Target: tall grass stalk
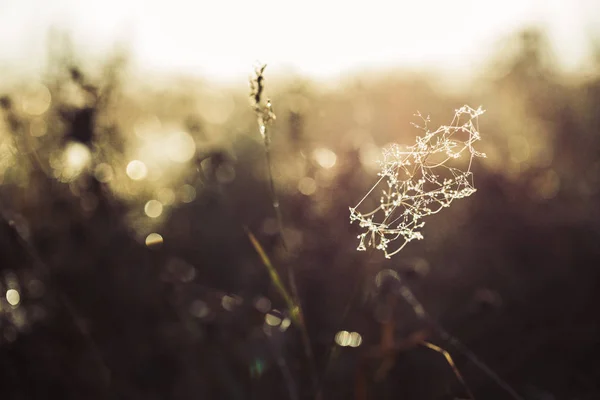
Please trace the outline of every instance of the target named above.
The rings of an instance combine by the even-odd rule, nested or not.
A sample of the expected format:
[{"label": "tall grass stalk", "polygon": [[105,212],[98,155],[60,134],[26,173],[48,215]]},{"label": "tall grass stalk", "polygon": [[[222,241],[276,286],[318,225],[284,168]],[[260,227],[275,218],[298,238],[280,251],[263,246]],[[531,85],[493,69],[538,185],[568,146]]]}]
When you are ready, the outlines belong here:
[{"label": "tall grass stalk", "polygon": [[[251,105],[256,115],[260,134],[263,140],[271,199],[274,212],[277,223],[277,231],[281,244],[286,252],[291,253],[285,238],[283,220],[279,199],[274,182],[271,152],[271,138],[269,128],[270,123],[276,119],[270,99],[264,99],[264,72],[266,68],[266,63],[255,67],[253,76],[249,79]],[[318,382],[314,357],[300,302],[294,273],[291,267],[287,268],[286,275],[292,296],[288,295],[279,279],[274,280],[278,275],[273,274],[274,269],[264,251],[259,251],[259,245],[257,240],[249,235],[254,247],[260,255],[271,276],[272,281],[286,300],[296,324],[300,331],[304,350],[309,366],[312,383],[315,390]]]}]

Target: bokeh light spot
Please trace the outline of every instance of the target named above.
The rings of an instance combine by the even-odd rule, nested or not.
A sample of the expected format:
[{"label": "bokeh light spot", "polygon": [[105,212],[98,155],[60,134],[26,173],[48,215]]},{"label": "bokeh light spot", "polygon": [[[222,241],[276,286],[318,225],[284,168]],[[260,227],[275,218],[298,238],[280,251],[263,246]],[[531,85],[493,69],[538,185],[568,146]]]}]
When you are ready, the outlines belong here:
[{"label": "bokeh light spot", "polygon": [[136,135],[141,138],[149,138],[153,134],[157,132],[161,129],[162,125],[160,119],[155,115],[149,115],[145,117],[140,117],[135,123],[133,128]]},{"label": "bokeh light spot", "polygon": [[298,185],[298,191],[304,195],[309,196],[315,193],[317,188],[317,186],[316,181],[312,178],[308,177],[304,177],[299,180]]},{"label": "bokeh light spot", "polygon": [[268,298],[264,297],[260,297],[255,300],[254,305],[257,310],[263,313],[267,313],[271,308],[271,302]]},{"label": "bokeh light spot", "polygon": [[114,175],[114,172],[112,168],[109,164],[105,163],[101,163],[96,166],[96,167],[94,171],[94,175],[97,180],[104,183],[111,181]]},{"label": "bokeh light spot", "polygon": [[318,164],[322,167],[328,169],[334,167],[337,161],[337,156],[334,152],[329,149],[325,148],[318,148],[313,151],[313,157]]},{"label": "bokeh light spot", "polygon": [[160,234],[156,233],[151,233],[145,238],[145,243],[147,247],[157,247],[163,244],[163,238]]},{"label": "bokeh light spot", "polygon": [[67,145],[65,152],[66,158],[66,162],[68,167],[79,171],[85,167],[91,160],[91,153],[89,149],[86,145],[76,142],[72,142]]},{"label": "bokeh light spot", "polygon": [[44,136],[47,132],[47,124],[45,120],[39,117],[36,117],[31,120],[29,127],[29,131],[31,136],[35,137],[39,137]]},{"label": "bokeh light spot", "polygon": [[126,168],[126,172],[130,179],[138,181],[144,179],[147,175],[148,171],[146,165],[142,161],[138,160],[134,160],[129,162]]},{"label": "bokeh light spot", "polygon": [[359,158],[361,163],[366,170],[375,170],[379,169],[379,161],[381,154],[381,149],[373,143],[367,143],[360,146],[359,153]]},{"label": "bokeh light spot", "polygon": [[157,200],[152,200],[148,201],[145,205],[144,210],[147,216],[151,218],[155,218],[159,217],[162,213],[163,211],[163,207],[162,203]]},{"label": "bokeh light spot", "polygon": [[285,332],[289,327],[291,325],[291,321],[290,318],[285,317],[282,321],[279,328],[281,332]]},{"label": "bokeh light spot", "polygon": [[195,142],[191,135],[184,131],[171,134],[168,139],[166,145],[166,153],[171,161],[179,163],[184,163],[190,160],[194,155],[196,151],[196,147]]},{"label": "bokeh light spot", "polygon": [[31,86],[24,94],[21,102],[23,111],[27,114],[33,116],[39,116],[46,112],[50,106],[51,100],[51,94],[48,88],[44,84],[38,83]]},{"label": "bokeh light spot", "polygon": [[226,296],[223,296],[222,301],[221,303],[223,308],[228,311],[232,311],[234,308],[236,304],[236,301],[234,297],[228,295],[224,295]]},{"label": "bokeh light spot", "polygon": [[335,336],[335,342],[340,346],[345,347],[349,345],[351,340],[350,332],[346,331],[339,331]]},{"label": "bokeh light spot", "polygon": [[175,194],[173,190],[169,188],[162,188],[156,191],[156,199],[164,205],[171,205],[174,203],[175,199]]},{"label": "bokeh light spot", "polygon": [[6,299],[8,303],[12,306],[17,306],[20,302],[20,294],[17,290],[13,289],[9,289],[6,293]]},{"label": "bokeh light spot", "polygon": [[63,182],[68,182],[72,181],[82,173],[91,162],[92,158],[89,148],[83,144],[71,141],[66,146],[61,157],[50,160],[51,164],[55,169],[53,174]]},{"label": "bokeh light spot", "polygon": [[275,327],[280,325],[282,322],[282,318],[280,314],[277,310],[272,310],[272,311],[266,314],[265,317],[265,322],[267,325]]},{"label": "bokeh light spot", "polygon": [[196,197],[196,191],[195,189],[192,185],[186,184],[179,189],[179,193],[178,193],[180,198],[183,203],[191,203]]},{"label": "bokeh light spot", "polygon": [[200,300],[195,300],[191,303],[190,308],[190,312],[194,317],[199,318],[204,318],[208,316],[210,312],[210,310],[208,306],[204,301]]},{"label": "bokeh light spot", "polygon": [[352,347],[356,347],[360,346],[362,342],[362,338],[360,334],[356,332],[352,332],[351,334],[350,332],[350,337],[349,346]]}]

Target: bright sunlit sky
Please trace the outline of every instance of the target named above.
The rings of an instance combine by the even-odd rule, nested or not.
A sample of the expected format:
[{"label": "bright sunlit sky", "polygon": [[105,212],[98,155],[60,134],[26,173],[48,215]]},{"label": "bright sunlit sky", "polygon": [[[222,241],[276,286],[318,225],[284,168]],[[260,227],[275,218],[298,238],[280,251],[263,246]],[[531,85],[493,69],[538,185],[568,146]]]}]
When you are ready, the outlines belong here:
[{"label": "bright sunlit sky", "polygon": [[97,55],[118,41],[123,41],[133,50],[135,65],[149,71],[193,73],[224,80],[247,76],[249,65],[258,60],[270,63],[271,69],[290,70],[316,77],[325,77],[363,68],[399,66],[437,68],[453,71],[464,71],[479,62],[500,37],[529,22],[548,28],[552,42],[565,66],[574,67],[583,61],[588,43],[587,35],[600,25],[600,0],[440,0],[396,1],[312,0],[295,1],[279,0],[168,0],[0,0],[0,70],[14,68],[25,70],[38,68],[44,61],[47,32],[51,25],[71,31],[76,46],[89,54]]}]

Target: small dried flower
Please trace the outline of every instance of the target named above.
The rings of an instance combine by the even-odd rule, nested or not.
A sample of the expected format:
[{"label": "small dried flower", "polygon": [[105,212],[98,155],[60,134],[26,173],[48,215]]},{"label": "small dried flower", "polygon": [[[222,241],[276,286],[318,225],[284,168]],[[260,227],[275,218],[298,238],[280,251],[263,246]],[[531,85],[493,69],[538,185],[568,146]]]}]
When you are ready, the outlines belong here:
[{"label": "small dried flower", "polygon": [[[453,121],[450,125],[440,127],[432,132],[426,127],[430,119],[417,114],[425,123],[425,127],[415,126],[425,131],[425,135],[417,138],[415,144],[404,149],[397,145],[384,149],[379,180],[361,201],[354,207],[350,208],[350,223],[357,221],[366,231],[360,234],[358,250],[363,252],[368,247],[373,247],[384,252],[386,259],[399,252],[411,240],[424,238],[420,230],[424,226],[423,217],[434,214],[451,204],[453,200],[469,196],[476,191],[470,169],[474,157],[484,157],[486,155],[475,150],[473,144],[480,139],[477,121],[479,116],[485,112],[480,108],[474,109],[466,105],[456,111]],[[381,185],[384,186],[378,207],[371,211],[361,212],[356,209]],[[448,164],[464,162],[468,156],[468,164],[464,170]],[[398,239],[402,242],[399,246],[390,249],[390,243]]]}]

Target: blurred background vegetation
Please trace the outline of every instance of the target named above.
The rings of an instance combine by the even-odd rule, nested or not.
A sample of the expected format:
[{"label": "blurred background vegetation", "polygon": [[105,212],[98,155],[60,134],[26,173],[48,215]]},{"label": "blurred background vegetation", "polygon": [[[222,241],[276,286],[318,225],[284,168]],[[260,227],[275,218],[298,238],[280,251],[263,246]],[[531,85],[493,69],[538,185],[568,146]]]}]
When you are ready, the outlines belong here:
[{"label": "blurred background vegetation", "polygon": [[[317,376],[322,399],[443,399],[468,397],[442,355],[416,344],[419,336],[448,350],[477,399],[503,399],[511,396],[459,350],[414,315],[413,309],[375,284],[375,276],[383,269],[396,270],[435,319],[462,342],[525,399],[597,399],[600,395],[600,246],[600,47],[586,72],[566,73],[560,69],[544,32],[531,27],[505,38],[512,45],[499,47],[469,82],[451,88],[432,73],[395,69],[349,74],[333,85],[296,74],[267,76],[266,87],[278,118],[272,126],[272,164],[289,250],[282,249],[272,208],[263,145],[245,86],[218,84],[202,78],[161,76],[143,80],[131,66],[127,47],[117,47],[98,63],[79,58],[67,35],[51,34],[45,70],[36,79],[4,78],[0,86],[0,398],[5,399],[217,399],[314,398],[313,376]],[[378,254],[356,252],[358,227],[349,225],[349,211],[375,182],[382,147],[389,143],[412,144],[419,131],[410,125],[417,110],[432,117],[431,127],[446,124],[463,103],[488,110],[480,119],[480,150],[488,155],[473,166],[477,193],[426,221],[423,241],[413,242],[390,261]],[[314,360],[308,361],[299,329],[290,323],[290,313],[243,228],[253,232],[283,277],[293,270]],[[352,346],[336,346],[334,339],[339,331],[354,332]],[[400,345],[392,355],[377,354],[390,339]]]}]

